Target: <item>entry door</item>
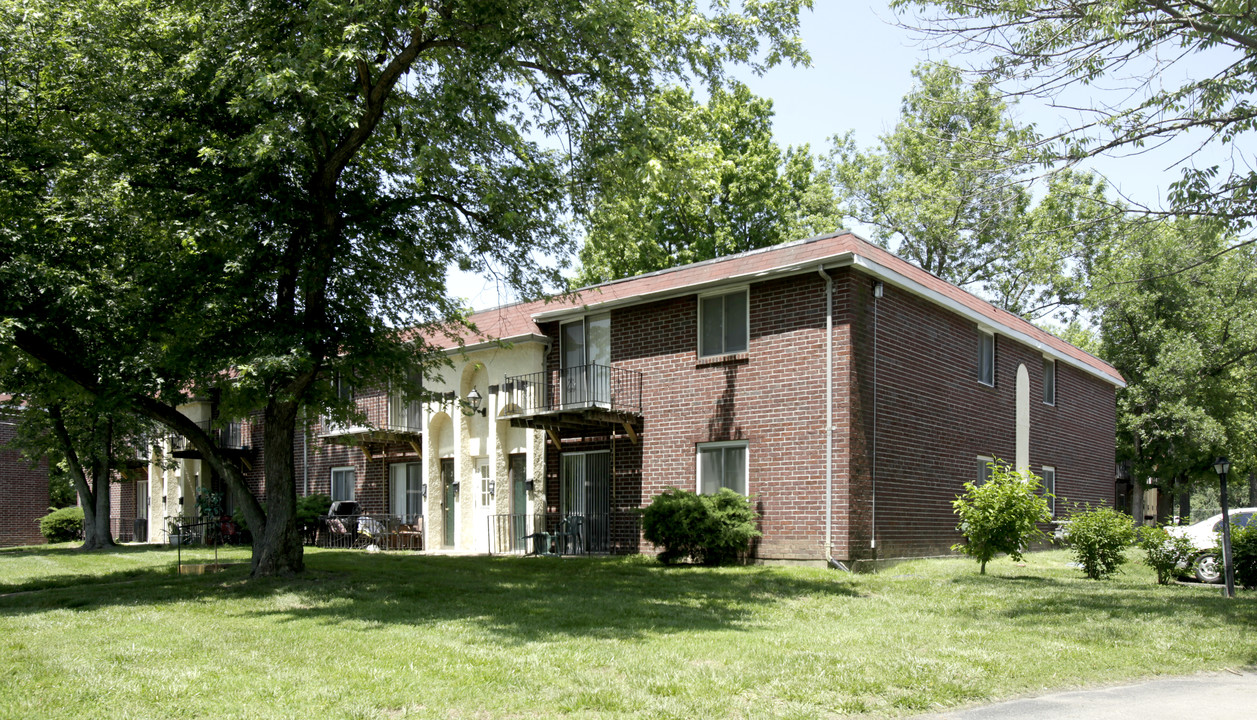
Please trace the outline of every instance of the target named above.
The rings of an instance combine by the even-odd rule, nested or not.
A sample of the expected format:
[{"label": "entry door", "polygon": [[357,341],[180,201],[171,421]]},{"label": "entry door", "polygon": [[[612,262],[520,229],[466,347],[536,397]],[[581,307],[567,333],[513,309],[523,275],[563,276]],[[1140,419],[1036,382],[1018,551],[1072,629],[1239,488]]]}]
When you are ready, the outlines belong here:
[{"label": "entry door", "polygon": [[527,514],[526,493],[526,455],[521,453],[509,455],[508,462],[508,471],[511,497],[510,516],[510,540],[512,551],[521,549],[523,538],[534,531],[530,526]]},{"label": "entry door", "polygon": [[455,525],[456,505],[454,493],[454,458],[445,458],[440,460],[440,471],[442,484],[443,534],[443,546],[452,548],[455,544]]},{"label": "entry door", "polygon": [[561,487],[560,508],[565,517],[579,517],[585,550],[593,552],[609,552],[610,472],[610,453],[605,451],[578,453],[566,453],[561,456]]}]

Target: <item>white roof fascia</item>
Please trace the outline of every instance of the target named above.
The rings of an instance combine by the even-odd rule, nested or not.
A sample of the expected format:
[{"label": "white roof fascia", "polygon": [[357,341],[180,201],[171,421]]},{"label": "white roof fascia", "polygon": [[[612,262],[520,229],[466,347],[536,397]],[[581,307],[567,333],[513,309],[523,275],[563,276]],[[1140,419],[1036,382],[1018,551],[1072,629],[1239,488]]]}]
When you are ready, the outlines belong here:
[{"label": "white roof fascia", "polygon": [[851,264],[854,253],[844,252],[825,258],[813,259],[757,271],[739,274],[713,280],[646,294],[642,294],[537,313],[531,316],[535,323],[576,318],[591,312],[603,312],[626,306],[700,294],[713,289],[725,286],[744,285],[751,281],[760,281],[783,275],[788,275],[806,271],[812,271],[821,264],[828,268],[842,267]]},{"label": "white roof fascia", "polygon": [[459,347],[445,348],[444,352],[448,355],[454,355],[490,349],[501,349],[505,346],[532,343],[538,343],[548,346],[553,342],[550,337],[536,333],[528,333],[520,335],[470,344]]},{"label": "white roof fascia", "polygon": [[1044,355],[1062,362],[1118,387],[1126,387],[1126,383],[1071,356],[1067,355],[1019,330],[1013,328],[975,310],[863,256],[855,255],[852,265],[877,278],[911,292],[972,321],[981,329],[994,331],[1040,351]]}]

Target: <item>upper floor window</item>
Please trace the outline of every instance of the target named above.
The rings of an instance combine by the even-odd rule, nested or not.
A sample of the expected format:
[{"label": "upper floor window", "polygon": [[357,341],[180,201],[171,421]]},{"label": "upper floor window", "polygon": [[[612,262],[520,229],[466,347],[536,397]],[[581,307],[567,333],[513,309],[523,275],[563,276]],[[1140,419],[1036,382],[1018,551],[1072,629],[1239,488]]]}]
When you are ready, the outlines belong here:
[{"label": "upper floor window", "polygon": [[749,326],[748,309],[748,291],[744,289],[724,294],[700,297],[699,317],[699,356],[704,357],[743,352],[748,349]]},{"label": "upper floor window", "polygon": [[980,330],[979,334],[978,361],[978,380],[984,384],[994,386],[995,382],[995,334]]},{"label": "upper floor window", "polygon": [[697,449],[698,459],[698,491],[704,494],[715,494],[723,487],[729,488],[742,495],[748,495],[747,464],[747,442],[717,442],[700,444]]},{"label": "upper floor window", "polygon": [[1043,403],[1054,406],[1056,398],[1056,363],[1054,359],[1043,358]]}]

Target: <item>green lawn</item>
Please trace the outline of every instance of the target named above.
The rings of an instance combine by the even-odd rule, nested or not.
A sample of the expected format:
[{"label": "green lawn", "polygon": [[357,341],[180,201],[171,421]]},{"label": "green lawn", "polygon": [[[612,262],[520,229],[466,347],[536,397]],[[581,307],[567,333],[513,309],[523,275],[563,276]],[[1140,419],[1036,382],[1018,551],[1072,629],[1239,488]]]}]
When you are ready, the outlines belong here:
[{"label": "green lawn", "polygon": [[[1155,586],[1150,571],[1133,562],[1116,581],[1088,582],[1060,551],[1030,554],[1024,567],[1001,558],[979,577],[976,563],[959,559],[906,562],[874,575],[766,567],[664,568],[648,559],[465,558],[309,550],[305,577],[288,580],[247,580],[247,563],[212,576],[175,576],[172,550],[128,548],[93,556],[55,547],[0,552],[0,718],[248,718],[749,717],[900,716],[1049,689],[1257,664],[1257,592],[1226,602],[1215,587]],[[238,550],[227,559],[248,561]]]}]

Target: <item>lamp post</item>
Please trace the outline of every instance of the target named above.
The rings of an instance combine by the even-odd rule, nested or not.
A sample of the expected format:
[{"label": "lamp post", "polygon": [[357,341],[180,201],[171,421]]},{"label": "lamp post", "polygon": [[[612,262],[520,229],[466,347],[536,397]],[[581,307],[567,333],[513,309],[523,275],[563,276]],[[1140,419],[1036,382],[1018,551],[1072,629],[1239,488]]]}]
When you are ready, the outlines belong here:
[{"label": "lamp post", "polygon": [[1227,478],[1230,468],[1230,461],[1225,455],[1216,459],[1213,466],[1220,479],[1220,495],[1222,515],[1222,550],[1224,567],[1225,597],[1234,597],[1234,577],[1231,547],[1227,484]]}]

